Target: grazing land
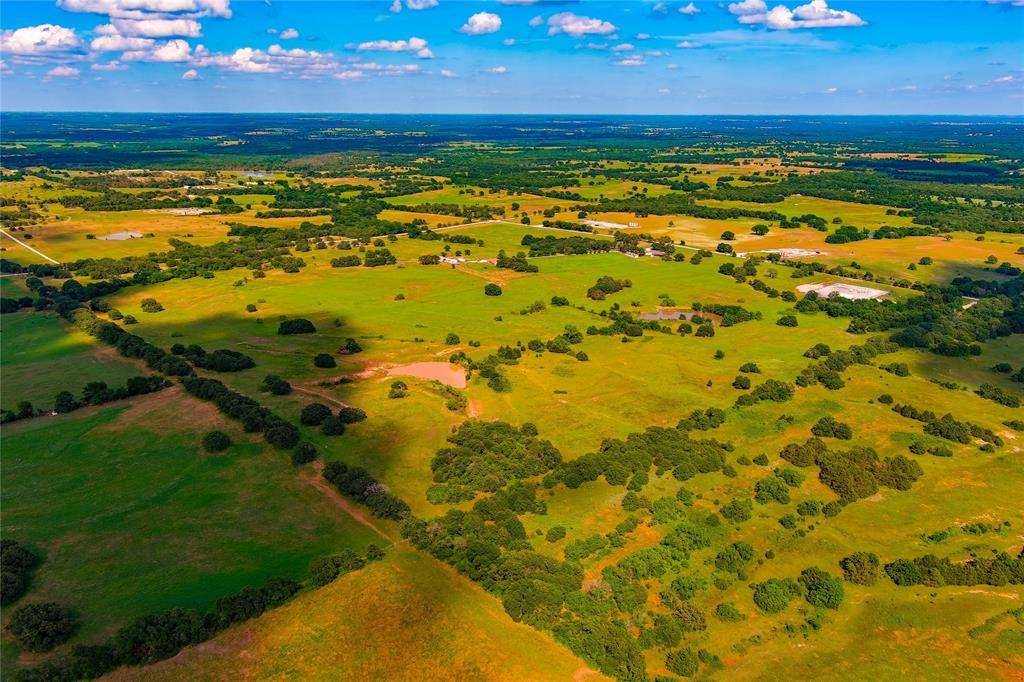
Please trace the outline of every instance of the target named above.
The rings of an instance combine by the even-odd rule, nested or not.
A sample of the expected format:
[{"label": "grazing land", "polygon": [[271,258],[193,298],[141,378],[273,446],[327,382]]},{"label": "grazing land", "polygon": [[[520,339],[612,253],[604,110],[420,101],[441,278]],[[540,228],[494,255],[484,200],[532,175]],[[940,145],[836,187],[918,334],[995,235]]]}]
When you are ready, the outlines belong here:
[{"label": "grazing land", "polygon": [[932,119],[785,119],[764,127],[751,120],[509,117],[499,125],[458,117],[122,116],[114,129],[86,115],[4,115],[0,376],[3,537],[2,665],[11,679],[194,679],[277,678],[558,680],[799,679],[1017,679],[1024,664],[1024,230],[1024,127],[1014,118],[932,125]]}]

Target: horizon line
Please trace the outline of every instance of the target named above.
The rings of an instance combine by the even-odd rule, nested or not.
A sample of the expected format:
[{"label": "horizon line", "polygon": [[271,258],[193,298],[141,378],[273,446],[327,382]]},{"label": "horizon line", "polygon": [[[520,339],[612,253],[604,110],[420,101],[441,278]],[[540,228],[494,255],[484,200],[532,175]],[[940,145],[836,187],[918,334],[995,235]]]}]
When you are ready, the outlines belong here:
[{"label": "horizon line", "polygon": [[356,115],[383,116],[509,116],[556,117],[579,116],[610,117],[734,117],[829,117],[841,118],[901,117],[932,118],[944,117],[973,118],[1024,118],[1024,112],[1020,113],[860,113],[855,114],[798,112],[776,113],[656,113],[540,112],[529,113],[515,112],[419,112],[355,111],[221,111],[213,110],[191,111],[118,110],[49,110],[7,109],[0,108],[0,115],[9,114],[140,114],[173,115]]}]

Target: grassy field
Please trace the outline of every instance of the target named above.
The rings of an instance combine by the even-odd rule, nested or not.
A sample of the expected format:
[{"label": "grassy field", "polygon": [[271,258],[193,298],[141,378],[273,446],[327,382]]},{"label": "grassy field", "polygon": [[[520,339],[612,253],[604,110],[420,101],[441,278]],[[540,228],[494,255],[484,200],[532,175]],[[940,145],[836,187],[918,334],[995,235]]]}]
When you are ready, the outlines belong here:
[{"label": "grassy field", "polygon": [[[51,598],[72,604],[83,622],[74,642],[89,642],[108,634],[130,619],[176,606],[208,608],[215,599],[272,577],[304,578],[309,560],[347,547],[360,551],[377,537],[296,476],[286,456],[271,449],[220,416],[211,405],[193,400],[176,387],[122,404],[4,426],[3,534],[38,548],[45,558],[33,581],[32,600]],[[219,456],[200,451],[199,439],[210,427],[226,431],[237,443]],[[4,639],[5,660],[10,660],[12,644]]]},{"label": "grassy field", "polygon": [[542,633],[511,621],[494,598],[446,566],[408,549],[396,549],[383,561],[343,577],[325,588],[306,594],[265,617],[227,631],[208,646],[198,646],[169,661],[141,670],[121,670],[110,678],[116,680],[208,680],[244,677],[248,679],[325,678],[352,680],[381,679],[498,680],[599,680],[604,678]]},{"label": "grassy field", "polygon": [[[982,383],[1021,397],[1024,389],[994,364],[1022,365],[1024,335],[1004,336],[984,344],[982,355],[956,358],[903,348],[841,371],[846,386],[797,388],[792,399],[736,409],[736,376],[792,382],[811,361],[804,351],[821,342],[837,350],[864,343],[868,335],[850,333],[848,318],[798,313],[794,304],[718,273],[721,264],[741,261],[717,254],[697,264],[611,253],[535,258],[536,274],[496,268],[498,251],[515,254],[526,234],[610,238],[520,224],[521,211],[537,223],[557,205],[560,219],[577,219],[573,200],[447,185],[442,189],[389,197],[383,220],[423,219],[433,227],[469,222],[462,217],[415,212],[424,203],[503,207],[508,220],[443,230],[438,234],[471,236],[473,245],[390,236],[384,242],[399,262],[383,267],[332,268],[330,260],[358,250],[315,249],[298,252],[306,266],[293,274],[269,267],[261,278],[242,268],[121,289],[105,302],[139,321],[125,329],[164,349],[180,343],[246,352],[257,367],[234,373],[203,372],[297,424],[303,407],[314,401],[363,409],[368,417],[335,437],[302,425],[302,439],[316,444],[322,461],[302,467],[179,387],[101,407],[5,424],[2,439],[4,536],[28,543],[45,557],[22,604],[51,599],[72,605],[82,622],[71,644],[99,641],[133,617],[177,606],[205,609],[217,598],[277,575],[304,579],[311,559],[394,539],[386,558],[150,668],[117,671],[119,679],[597,679],[594,669],[542,631],[511,621],[499,598],[404,540],[398,523],[373,520],[383,537],[347,512],[344,501],[319,477],[324,461],[363,467],[424,520],[473,505],[432,503],[432,458],[467,418],[532,424],[569,461],[652,426],[671,427],[696,409],[724,409],[725,423],[691,437],[724,442],[728,467],[682,480],[665,471],[632,483],[649,500],[692,494],[679,519],[660,523],[652,510],[622,508],[627,489],[600,478],[571,489],[560,483],[537,490],[547,512],[519,514],[532,550],[562,561],[573,542],[638,522],[613,543],[580,560],[586,592],[607,588],[603,570],[662,542],[680,519],[718,519],[709,541],[664,575],[635,581],[643,603],[620,616],[634,638],[667,610],[673,578],[687,575],[701,585],[689,601],[708,621],[672,645],[643,651],[648,675],[668,674],[667,650],[684,645],[721,658],[721,673],[702,663],[697,679],[1017,679],[1024,664],[1020,620],[1008,612],[1024,605],[1024,585],[898,587],[883,574],[874,586],[848,584],[839,610],[816,609],[800,597],[772,616],[757,609],[751,586],[770,578],[793,578],[812,565],[839,576],[839,559],[857,551],[874,552],[882,563],[931,553],[957,561],[1021,550],[1024,435],[1006,424],[1022,411],[978,396]],[[824,233],[803,227],[752,235],[756,221],[592,212],[589,218],[637,226],[626,231],[666,236],[712,250],[729,229],[736,251],[799,248],[821,252],[810,259],[916,282],[948,283],[955,276],[998,278],[987,258],[1024,266],[1021,235],[957,232],[942,236],[827,244]],[[30,231],[31,245],[58,259],[134,255],[167,249],[172,238],[208,245],[225,239],[229,222],[291,228],[310,218],[255,218],[275,197],[254,183],[238,215],[178,216],[153,211],[89,212],[47,204],[49,220]],[[2,318],[3,408],[24,400],[48,407],[56,393],[99,379],[113,385],[150,370],[71,328],[54,313],[25,310]],[[804,442],[823,416],[848,424],[853,438],[828,441],[829,448],[870,447],[884,459],[906,454],[924,473],[907,491],[884,487],[830,515],[795,516],[801,503],[837,500],[811,465],[789,489],[790,501],[754,503],[751,519],[733,523],[718,512],[731,500],[751,500],[759,482],[788,464],[779,454],[787,444]],[[739,306],[756,318],[715,329],[711,338],[649,330],[640,337],[586,333],[570,353],[524,351],[518,363],[501,367],[512,388],[499,393],[474,373],[453,410],[440,383],[408,376],[407,363],[444,362],[460,351],[479,361],[502,348],[607,325],[612,311],[698,310],[703,303]],[[711,205],[815,215],[863,228],[912,224],[882,206],[794,196],[772,205],[706,200]],[[998,449],[942,440],[879,401],[880,395],[991,429],[1005,441]],[[574,190],[588,199],[669,192],[668,186],[586,174]],[[690,179],[707,181],[764,170],[811,172],[767,157],[740,164],[696,164]],[[794,277],[790,266],[764,264],[759,276],[782,293],[835,276]],[[741,577],[715,566],[725,545],[743,540],[755,550]],[[21,200],[55,199],[71,191],[32,180],[8,183]],[[220,456],[202,452],[200,438],[214,427],[228,432],[235,444]],[[2,664],[30,664],[45,658],[21,653],[7,633],[3,636]],[[603,276],[630,282],[598,302],[586,293]],[[279,336],[280,321],[300,317],[314,322],[316,333]],[[664,163],[616,160],[595,168],[656,172]],[[287,379],[294,391],[281,397],[260,390],[268,373]],[[417,258],[446,249],[466,262],[425,266]],[[326,184],[392,187],[392,182],[345,175]],[[217,176],[221,187],[253,182],[254,176],[234,169]],[[156,236],[124,241],[86,239],[126,229]],[[951,447],[952,457],[910,454],[911,444]],[[27,264],[41,260],[5,239],[5,255]],[[26,295],[22,278],[4,278],[4,297]],[[918,291],[880,285],[894,302],[921,295]],[[728,623],[713,614],[727,602],[745,617]],[[389,395],[399,376],[410,388],[405,398]],[[318,369],[312,358],[332,354],[338,366]],[[885,363],[904,363],[907,377],[881,369]],[[978,521],[993,525],[973,535],[960,527]],[[298,177],[277,171],[258,178],[267,182]],[[567,536],[549,543],[544,535],[560,525]],[[142,312],[149,297],[162,303],[162,312]],[[357,355],[341,352],[350,338],[363,348]],[[484,295],[488,283],[501,286],[501,296]],[[925,255],[935,263],[907,269]],[[776,324],[794,314],[796,327]]]},{"label": "grassy field", "polygon": [[63,390],[69,390],[77,395],[85,384],[91,381],[103,381],[112,386],[122,385],[130,377],[150,373],[141,364],[137,365],[123,358],[113,349],[98,343],[91,337],[72,328],[54,313],[40,314],[25,312],[4,316],[3,327],[0,331],[0,352],[3,356],[3,409],[15,409],[17,402],[28,400],[38,408],[51,408],[55,395]]}]

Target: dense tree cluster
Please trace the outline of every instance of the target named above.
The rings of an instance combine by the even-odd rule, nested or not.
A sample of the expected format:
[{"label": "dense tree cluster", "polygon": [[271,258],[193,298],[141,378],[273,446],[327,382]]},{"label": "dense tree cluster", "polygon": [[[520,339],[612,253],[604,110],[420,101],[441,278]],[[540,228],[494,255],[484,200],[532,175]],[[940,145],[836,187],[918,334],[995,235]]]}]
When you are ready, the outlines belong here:
[{"label": "dense tree cluster", "polygon": [[671,471],[678,480],[686,480],[698,474],[720,470],[725,464],[726,446],[718,441],[691,439],[686,430],[688,423],[681,428],[650,427],[645,431],[628,435],[625,440],[606,439],[597,452],[585,454],[573,460],[564,462],[545,478],[544,483],[548,488],[563,482],[568,488],[576,488],[586,482],[593,481],[602,476],[612,485],[625,485],[631,477],[647,474],[652,465],[660,471]]},{"label": "dense tree cluster", "polygon": [[946,585],[959,585],[963,586],[982,585],[1004,586],[1008,584],[1017,585],[1024,584],[1024,549],[1015,557],[1003,551],[990,558],[973,558],[961,563],[954,563],[948,558],[939,558],[931,554],[911,559],[898,559],[885,565],[885,572],[896,585],[901,586],[925,585],[932,587],[938,587]]},{"label": "dense tree cluster", "polygon": [[[462,423],[456,431],[447,438],[450,445],[438,450],[430,463],[434,481],[445,489],[443,497],[452,502],[473,497],[476,492],[494,492],[510,482],[545,474],[562,462],[561,453],[548,441],[537,438],[536,428],[530,423],[518,428],[501,421],[489,422],[471,419]],[[434,496],[440,495],[435,486]]]},{"label": "dense tree cluster", "polygon": [[632,282],[627,279],[618,280],[610,276],[603,276],[598,278],[597,282],[587,292],[587,297],[593,300],[603,300],[609,294],[616,293],[632,286]]},{"label": "dense tree cluster", "polygon": [[575,236],[561,238],[550,235],[538,237],[528,234],[521,239],[521,245],[529,248],[529,257],[560,255],[577,255],[610,251],[615,244],[612,240]]}]

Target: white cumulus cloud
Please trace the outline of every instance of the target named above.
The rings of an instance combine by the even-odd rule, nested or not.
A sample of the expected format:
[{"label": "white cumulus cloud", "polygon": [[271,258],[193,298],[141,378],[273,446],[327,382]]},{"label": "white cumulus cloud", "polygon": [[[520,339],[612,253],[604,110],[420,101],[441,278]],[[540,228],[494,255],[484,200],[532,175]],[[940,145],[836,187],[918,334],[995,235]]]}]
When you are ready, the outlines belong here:
[{"label": "white cumulus cloud", "polygon": [[466,22],[459,30],[469,35],[483,35],[497,32],[502,27],[502,21],[500,16],[496,14],[487,12],[480,12],[470,16]]},{"label": "white cumulus cloud", "polygon": [[446,69],[441,69],[440,74],[442,77],[449,78],[456,78],[459,76],[456,72]]},{"label": "white cumulus cloud", "polygon": [[4,30],[0,35],[0,52],[7,54],[29,56],[68,51],[76,49],[81,46],[81,41],[73,29],[51,24],[42,24],[35,26],[29,26],[13,30]]},{"label": "white cumulus cloud", "polygon": [[424,59],[428,59],[434,56],[428,45],[428,40],[413,36],[406,40],[382,40],[368,41],[356,44],[349,44],[348,47],[361,51],[409,52],[413,53],[419,58]]},{"label": "white cumulus cloud", "polygon": [[152,38],[164,38],[176,36],[193,37],[200,37],[201,24],[192,19],[132,19],[112,18],[110,25],[98,27],[97,31],[104,34],[111,35],[115,33],[128,36],[134,36]]},{"label": "white cumulus cloud", "polygon": [[195,80],[199,79],[199,75],[197,69],[190,69],[186,71],[181,76],[182,80]]},{"label": "white cumulus cloud", "polygon": [[822,28],[863,26],[867,23],[857,15],[848,11],[831,9],[825,0],[812,0],[807,4],[798,6],[792,10],[781,4],[768,10],[765,0],[744,0],[728,5],[728,11],[737,16],[740,23],[751,25],[762,24],[772,30],[789,30],[803,28]]},{"label": "white cumulus cloud", "polygon": [[700,14],[701,10],[696,6],[694,2],[690,2],[690,3],[684,6],[679,8],[678,12],[685,15],[693,15]]},{"label": "white cumulus cloud", "polygon": [[141,19],[151,14],[184,14],[192,16],[209,16],[225,18],[231,18],[230,0],[57,0],[57,5],[67,11],[85,13],[103,14],[108,16]]},{"label": "white cumulus cloud", "polygon": [[504,65],[500,65],[487,69],[488,73],[499,74],[503,74],[507,73],[507,69]]},{"label": "white cumulus cloud", "polygon": [[613,23],[599,19],[577,15],[571,12],[560,12],[548,18],[548,34],[553,36],[562,33],[575,37],[580,37],[586,35],[608,35],[616,32],[617,28]]},{"label": "white cumulus cloud", "polygon": [[288,28],[280,32],[279,37],[282,40],[288,40],[298,38],[300,34],[295,28]]}]

